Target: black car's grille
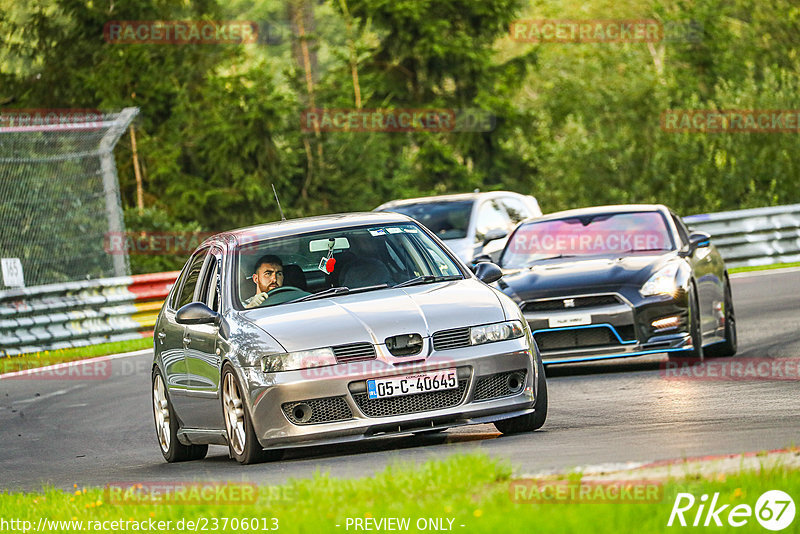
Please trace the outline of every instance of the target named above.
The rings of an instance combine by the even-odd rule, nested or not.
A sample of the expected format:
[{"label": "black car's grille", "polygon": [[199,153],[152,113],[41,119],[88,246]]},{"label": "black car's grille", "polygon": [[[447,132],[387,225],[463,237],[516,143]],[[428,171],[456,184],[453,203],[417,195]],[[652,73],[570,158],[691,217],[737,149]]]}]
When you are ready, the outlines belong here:
[{"label": "black car's grille", "polygon": [[353,344],[343,345],[331,347],[338,363],[345,363],[376,359],[376,353],[373,345],[369,343],[357,343]]},{"label": "black car's grille", "polygon": [[353,418],[352,412],[343,397],[328,397],[315,399],[285,403],[282,406],[283,411],[291,423],[298,425],[307,425],[325,423],[347,420]]},{"label": "black car's grille", "polygon": [[460,328],[458,329],[448,330],[436,332],[432,337],[433,341],[433,346],[435,350],[443,350],[461,348],[470,346],[470,328]]},{"label": "black car's grille", "polygon": [[545,331],[534,334],[534,338],[540,350],[544,351],[553,350],[596,347],[612,345],[619,345],[619,340],[607,326],[587,328],[556,330]]},{"label": "black car's grille", "polygon": [[524,369],[515,371],[499,373],[481,377],[477,380],[473,400],[480,401],[510,396],[519,393],[524,387],[527,371]]},{"label": "black car's grille", "polygon": [[631,325],[616,326],[615,328],[620,337],[624,341],[632,341],[636,340],[635,326],[631,324]]},{"label": "black car's grille", "polygon": [[563,299],[552,299],[524,302],[521,307],[523,312],[532,312],[555,311],[570,309],[576,309],[596,307],[617,304],[621,302],[617,296],[613,295],[595,295],[591,296],[578,297]]},{"label": "black car's grille", "polygon": [[463,400],[468,382],[467,378],[458,381],[458,388],[441,391],[423,393],[378,399],[369,399],[366,392],[353,394],[353,398],[361,411],[368,417],[386,417],[448,408],[460,404]]}]

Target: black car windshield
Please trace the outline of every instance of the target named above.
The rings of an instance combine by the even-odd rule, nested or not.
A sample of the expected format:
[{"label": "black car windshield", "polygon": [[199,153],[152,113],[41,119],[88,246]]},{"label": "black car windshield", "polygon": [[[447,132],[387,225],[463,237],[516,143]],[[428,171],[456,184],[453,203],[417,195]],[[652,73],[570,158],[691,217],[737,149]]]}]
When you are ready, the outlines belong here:
[{"label": "black car windshield", "polygon": [[384,210],[404,214],[422,223],[442,240],[454,239],[461,239],[466,237],[471,213],[474,204],[474,200],[459,200],[457,201],[446,201],[424,202],[391,207]]},{"label": "black car windshield", "polygon": [[[348,228],[283,237],[242,245],[235,250],[235,269],[238,274],[234,281],[234,295],[238,295],[237,309],[271,306],[295,301],[331,298],[341,295],[385,289],[400,285],[407,286],[464,278],[464,274],[443,249],[418,226],[412,223],[395,223],[382,225]],[[266,298],[259,298],[258,293],[266,293]]]},{"label": "black car windshield", "polygon": [[675,247],[662,213],[654,211],[579,216],[521,224],[510,238],[501,258],[501,265],[505,268],[521,268],[529,266],[539,261],[567,257],[633,253],[649,251],[671,250]]}]

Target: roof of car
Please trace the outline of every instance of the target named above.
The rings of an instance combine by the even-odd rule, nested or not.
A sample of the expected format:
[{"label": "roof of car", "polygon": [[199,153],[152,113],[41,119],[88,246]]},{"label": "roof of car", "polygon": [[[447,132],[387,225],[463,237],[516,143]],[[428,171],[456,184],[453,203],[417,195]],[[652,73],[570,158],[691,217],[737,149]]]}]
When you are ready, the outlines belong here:
[{"label": "roof of car", "polygon": [[358,212],[356,213],[344,213],[285,220],[258,225],[222,232],[209,238],[206,242],[234,239],[236,244],[244,244],[271,238],[312,232],[367,225],[376,225],[403,222],[412,222],[414,220],[404,215],[391,212]]},{"label": "roof of car", "polygon": [[397,206],[422,203],[449,201],[460,201],[475,200],[480,197],[491,197],[512,195],[517,196],[525,196],[518,193],[507,191],[492,191],[490,192],[476,192],[453,194],[431,196],[405,199],[393,200],[380,205],[374,209],[379,210]]},{"label": "roof of car", "polygon": [[558,219],[568,217],[578,217],[586,215],[594,215],[614,213],[645,212],[659,211],[664,212],[669,211],[666,206],[658,204],[623,204],[619,205],[610,205],[571,209],[547,214],[537,217],[529,219],[525,222],[537,222]]}]

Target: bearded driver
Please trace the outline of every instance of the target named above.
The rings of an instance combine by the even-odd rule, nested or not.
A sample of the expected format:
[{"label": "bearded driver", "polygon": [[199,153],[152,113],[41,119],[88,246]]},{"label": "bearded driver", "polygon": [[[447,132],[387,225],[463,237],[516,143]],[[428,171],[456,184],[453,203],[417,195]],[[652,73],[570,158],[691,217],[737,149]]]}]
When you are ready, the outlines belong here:
[{"label": "bearded driver", "polygon": [[257,261],[255,271],[252,278],[257,288],[257,294],[245,301],[245,308],[254,308],[260,306],[268,297],[268,292],[272,290],[283,286],[284,280],[283,264],[280,258],[274,255],[264,255]]}]

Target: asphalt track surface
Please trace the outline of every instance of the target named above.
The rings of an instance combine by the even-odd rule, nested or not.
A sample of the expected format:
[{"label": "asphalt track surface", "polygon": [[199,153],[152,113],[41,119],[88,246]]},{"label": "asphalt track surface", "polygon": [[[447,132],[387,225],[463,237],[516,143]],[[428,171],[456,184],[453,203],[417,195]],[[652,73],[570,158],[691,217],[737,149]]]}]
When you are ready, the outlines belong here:
[{"label": "asphalt track surface", "polygon": [[[800,443],[800,380],[745,380],[665,379],[665,355],[597,363],[548,367],[549,409],[547,424],[538,432],[502,437],[491,424],[462,427],[438,435],[385,438],[345,445],[288,450],[280,461],[242,467],[228,458],[227,447],[211,446],[206,460],[177,464],[165,464],[155,438],[150,397],[150,366],[152,354],[113,360],[111,376],[105,379],[0,379],[0,489],[36,490],[48,485],[63,488],[119,482],[214,480],[249,481],[272,484],[325,471],[342,478],[367,476],[396,461],[417,462],[478,450],[509,461],[518,475],[610,463],[640,462],[781,448]],[[800,272],[767,271],[733,279],[733,293],[739,333],[739,352],[733,360],[790,358],[794,364],[800,363]]]}]

